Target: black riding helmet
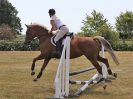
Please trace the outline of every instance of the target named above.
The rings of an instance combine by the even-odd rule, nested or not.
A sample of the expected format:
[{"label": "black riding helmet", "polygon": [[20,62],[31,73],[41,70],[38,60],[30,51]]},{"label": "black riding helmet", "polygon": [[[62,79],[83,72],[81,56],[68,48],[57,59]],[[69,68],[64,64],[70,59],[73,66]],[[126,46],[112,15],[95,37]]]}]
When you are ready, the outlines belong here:
[{"label": "black riding helmet", "polygon": [[50,11],[48,12],[50,16],[56,15],[55,14],[56,12],[53,8],[48,10]]}]

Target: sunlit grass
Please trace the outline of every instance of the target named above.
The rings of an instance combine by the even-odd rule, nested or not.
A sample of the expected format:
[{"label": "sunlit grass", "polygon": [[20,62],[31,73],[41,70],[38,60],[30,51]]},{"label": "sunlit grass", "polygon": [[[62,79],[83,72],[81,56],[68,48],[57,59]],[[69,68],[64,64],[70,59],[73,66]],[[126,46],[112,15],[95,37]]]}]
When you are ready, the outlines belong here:
[{"label": "sunlit grass", "polygon": [[[33,78],[35,77],[30,76],[30,69],[32,61],[33,58],[37,56],[40,52],[21,52],[17,51],[13,52],[8,52],[4,51],[6,52],[0,52],[0,99],[43,99],[47,97],[51,97],[54,96],[54,79],[57,68],[57,67],[59,60],[52,59],[45,70],[44,71],[42,78],[37,82],[33,82]],[[112,70],[118,73],[118,79],[113,81],[112,84],[108,85],[107,89],[105,90],[100,86],[90,86],[94,88],[92,88],[85,91],[79,98],[80,99],[133,99],[133,52],[116,52],[119,58],[121,64],[118,66],[115,65],[110,56],[106,53],[106,57],[110,58],[109,59],[109,62],[111,66]],[[71,60],[71,71],[78,70],[80,70],[88,67],[92,65],[90,63],[85,57],[81,57],[76,59]],[[71,79],[80,79],[84,80],[89,79],[93,74],[94,76],[95,71],[92,72],[83,74],[79,76],[71,77]],[[76,85],[71,85],[70,88],[70,92],[74,93],[75,92],[81,87]],[[43,61],[38,61],[36,64],[36,74],[38,73],[42,65]]]}]

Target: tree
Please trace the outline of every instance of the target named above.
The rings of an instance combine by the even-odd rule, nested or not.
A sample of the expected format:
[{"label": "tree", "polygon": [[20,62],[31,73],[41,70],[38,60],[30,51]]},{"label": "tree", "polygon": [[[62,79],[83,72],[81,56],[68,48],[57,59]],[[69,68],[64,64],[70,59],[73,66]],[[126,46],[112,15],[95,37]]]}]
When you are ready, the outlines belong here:
[{"label": "tree", "polygon": [[104,25],[102,26],[98,29],[96,34],[97,34],[103,37],[107,40],[113,45],[116,44],[119,39],[119,33],[114,30],[113,29],[111,26],[108,26]]},{"label": "tree", "polygon": [[124,40],[128,38],[132,38],[133,36],[133,12],[131,11],[127,11],[124,13],[122,12],[117,18],[116,16],[116,21],[115,26],[116,24],[116,29],[120,34],[120,38]]},{"label": "tree", "polygon": [[21,18],[17,17],[18,12],[15,7],[13,7],[11,3],[10,4],[8,0],[1,0],[0,5],[0,25],[3,24],[7,24],[16,32],[17,32],[18,35],[20,33],[22,29],[20,21],[20,19]]},{"label": "tree", "polygon": [[91,16],[90,16],[86,14],[86,16],[85,20],[82,21],[83,25],[83,27],[81,27],[81,29],[83,33],[88,35],[89,36],[94,36],[98,29],[104,25],[108,26],[107,21],[109,21],[105,18],[104,18],[103,14],[99,13],[101,12],[96,12],[94,9],[93,12],[91,14]]},{"label": "tree", "polygon": [[91,16],[87,15],[85,19],[82,23],[83,23],[83,27],[81,27],[81,30],[83,30],[76,35],[81,36],[96,36],[98,35],[103,37],[108,40],[111,44],[114,44],[118,41],[119,37],[119,33],[113,30],[113,28],[108,22],[107,24],[108,20],[105,18],[104,18],[103,14],[100,13],[95,11],[94,9],[93,12],[92,11]]},{"label": "tree", "polygon": [[0,40],[11,40],[15,38],[16,38],[16,33],[12,31],[12,28],[11,30],[10,26],[3,24],[0,26]]}]

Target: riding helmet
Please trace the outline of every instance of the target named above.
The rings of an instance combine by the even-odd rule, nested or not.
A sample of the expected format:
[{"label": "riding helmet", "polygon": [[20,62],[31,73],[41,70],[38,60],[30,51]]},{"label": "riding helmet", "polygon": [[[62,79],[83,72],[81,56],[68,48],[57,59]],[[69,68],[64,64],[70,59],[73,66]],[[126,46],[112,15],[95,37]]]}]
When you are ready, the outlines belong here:
[{"label": "riding helmet", "polygon": [[51,15],[55,15],[56,12],[53,8],[48,10],[50,11],[49,12],[48,11],[49,15],[53,16]]}]

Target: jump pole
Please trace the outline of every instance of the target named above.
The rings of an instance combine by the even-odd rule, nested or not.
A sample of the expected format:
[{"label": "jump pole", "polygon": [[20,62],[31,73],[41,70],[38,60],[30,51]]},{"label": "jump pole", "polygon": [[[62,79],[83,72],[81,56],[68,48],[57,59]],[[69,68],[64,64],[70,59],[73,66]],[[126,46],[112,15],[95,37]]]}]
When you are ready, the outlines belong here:
[{"label": "jump pole", "polygon": [[[100,65],[102,68],[102,74],[104,75],[95,74],[92,78],[87,81],[74,81],[70,80],[69,82],[72,84],[85,84],[73,95],[78,96],[85,90],[85,89],[89,87],[90,84],[95,83],[96,84],[102,81],[104,83],[105,83],[104,79],[106,79],[108,74],[107,70],[107,66],[106,68],[105,64],[101,63]],[[90,68],[83,70],[70,73],[70,76],[76,75],[89,71],[96,69],[94,67],[90,67]],[[104,48],[102,44],[101,52],[101,56],[104,57],[105,57]],[[105,88],[106,86],[107,85],[102,86]]]},{"label": "jump pole", "polygon": [[73,76],[76,75],[89,71],[94,70],[96,68],[93,66],[91,67],[90,67],[86,69],[78,71],[76,71],[69,73],[69,76]]},{"label": "jump pole", "polygon": [[61,98],[68,97],[69,95],[69,75],[70,61],[70,38],[68,35],[65,40],[63,49],[59,64],[56,75],[54,83],[55,87],[55,94],[54,98]]},{"label": "jump pole", "polygon": [[[89,68],[84,70],[72,73],[69,73],[70,65],[70,38],[68,35],[65,40],[65,41],[61,57],[57,71],[55,79],[55,98],[61,98],[68,97],[69,95],[69,83],[71,83],[69,79],[69,74],[70,76],[75,75],[88,71],[95,69],[94,67]],[[80,84],[84,84],[84,86],[83,86],[73,95],[78,96],[92,83],[94,83],[95,79],[99,78],[98,77],[102,78],[101,75],[97,74],[95,74],[92,78],[87,81],[77,81],[79,85]],[[105,65],[103,64],[101,64],[103,76],[105,79],[107,76],[107,69]],[[102,49],[101,52],[103,58],[104,56],[104,48],[102,45]],[[98,79],[96,83],[99,82],[100,78],[99,80]]]}]

